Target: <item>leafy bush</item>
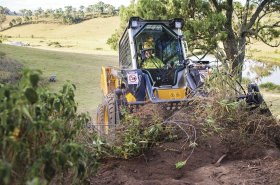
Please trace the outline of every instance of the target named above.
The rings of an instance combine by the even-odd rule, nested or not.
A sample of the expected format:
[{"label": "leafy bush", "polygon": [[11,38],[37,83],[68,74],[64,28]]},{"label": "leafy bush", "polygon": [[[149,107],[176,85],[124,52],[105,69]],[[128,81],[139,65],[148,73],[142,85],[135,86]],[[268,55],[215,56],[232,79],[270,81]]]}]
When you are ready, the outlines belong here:
[{"label": "leafy bush", "polygon": [[116,50],[118,49],[118,43],[120,35],[117,31],[116,29],[115,33],[110,36],[110,39],[109,37],[106,43],[106,44],[110,45],[111,49]]},{"label": "leafy bush", "polygon": [[23,77],[17,86],[7,85],[0,85],[0,154],[0,184],[26,184],[33,184],[37,182],[45,183],[50,181],[55,177],[67,174],[72,181],[79,182],[85,178],[90,171],[96,169],[96,158],[95,154],[88,151],[85,145],[80,143],[77,139],[85,125],[89,121],[87,114],[77,114],[77,105],[74,99],[74,94],[75,86],[69,83],[65,84],[58,93],[53,93],[43,88],[37,86],[40,78],[40,71],[24,71]]},{"label": "leafy bush", "polygon": [[48,46],[61,47],[63,46],[58,42],[56,41],[54,42],[52,42],[48,43]]},{"label": "leafy bush", "polygon": [[167,126],[164,122],[164,116],[169,114],[163,114],[163,109],[159,106],[149,104],[140,108],[137,113],[129,114],[125,111],[123,119],[121,120],[121,124],[117,125],[114,133],[109,136],[106,136],[106,143],[100,142],[95,143],[95,148],[102,147],[98,151],[103,154],[103,157],[112,156],[119,158],[127,159],[136,156],[141,155],[151,147],[162,141],[167,140],[171,138],[173,133],[171,127]]}]

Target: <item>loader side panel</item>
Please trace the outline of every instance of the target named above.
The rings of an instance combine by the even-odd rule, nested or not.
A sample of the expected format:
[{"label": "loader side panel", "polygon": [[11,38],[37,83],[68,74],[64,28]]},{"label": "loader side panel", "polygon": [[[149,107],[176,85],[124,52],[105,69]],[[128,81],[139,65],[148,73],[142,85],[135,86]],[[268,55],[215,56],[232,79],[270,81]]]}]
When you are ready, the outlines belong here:
[{"label": "loader side panel", "polygon": [[114,69],[111,67],[103,67],[101,68],[101,72],[100,83],[102,92],[104,96],[112,92],[118,87],[120,83],[120,78],[119,80],[116,74],[114,74]]},{"label": "loader side panel", "polygon": [[180,88],[176,89],[158,89],[154,91],[154,95],[158,98],[164,100],[169,100],[184,99],[186,96],[186,88]]}]

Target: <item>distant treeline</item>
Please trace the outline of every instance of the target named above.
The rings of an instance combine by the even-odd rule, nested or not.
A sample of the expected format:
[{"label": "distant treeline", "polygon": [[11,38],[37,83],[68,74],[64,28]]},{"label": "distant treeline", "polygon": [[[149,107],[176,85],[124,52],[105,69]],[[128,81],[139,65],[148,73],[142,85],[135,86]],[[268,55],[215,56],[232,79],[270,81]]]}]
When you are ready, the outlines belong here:
[{"label": "distant treeline", "polygon": [[17,18],[13,19],[9,22],[9,26],[11,27],[23,24],[24,23],[33,23],[40,22],[40,20],[48,18],[51,22],[52,20],[57,23],[68,24],[74,24],[79,23],[84,20],[102,16],[113,16],[118,14],[118,10],[114,6],[110,4],[106,4],[100,1],[100,2],[86,7],[81,5],[78,9],[71,6],[65,6],[64,8],[52,9],[45,9],[39,8],[33,11],[28,9],[23,9],[18,12],[14,12],[5,7],[0,6],[0,28],[2,29],[1,25],[6,19],[6,15],[17,15]]}]

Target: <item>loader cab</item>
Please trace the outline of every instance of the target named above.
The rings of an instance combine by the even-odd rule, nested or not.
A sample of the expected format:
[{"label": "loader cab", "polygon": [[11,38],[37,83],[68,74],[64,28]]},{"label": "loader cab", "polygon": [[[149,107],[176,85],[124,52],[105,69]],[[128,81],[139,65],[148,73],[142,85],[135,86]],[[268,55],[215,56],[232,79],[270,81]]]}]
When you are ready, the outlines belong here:
[{"label": "loader cab", "polygon": [[152,85],[158,87],[166,85],[176,86],[178,79],[178,74],[183,68],[183,61],[186,60],[186,47],[184,44],[182,37],[182,31],[183,23],[182,19],[174,19],[165,21],[157,20],[143,20],[138,17],[132,17],[129,21],[129,23],[119,43],[119,60],[121,69],[127,69],[131,70],[136,69],[141,69],[145,74],[149,75]]}]

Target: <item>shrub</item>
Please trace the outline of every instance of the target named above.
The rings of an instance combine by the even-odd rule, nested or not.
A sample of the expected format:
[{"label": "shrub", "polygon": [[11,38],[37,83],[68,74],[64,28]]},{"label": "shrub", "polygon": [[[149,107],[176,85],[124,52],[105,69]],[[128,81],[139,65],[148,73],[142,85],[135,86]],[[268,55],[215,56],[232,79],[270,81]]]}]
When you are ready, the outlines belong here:
[{"label": "shrub", "polygon": [[0,159],[0,184],[25,184],[28,180],[28,184],[38,182],[46,183],[51,181],[55,176],[68,175],[71,180],[77,183],[84,179],[90,171],[96,169],[96,158],[94,153],[89,153],[85,145],[79,142],[77,138],[88,121],[88,116],[85,114],[77,114],[77,105],[74,99],[74,94],[75,86],[69,83],[65,84],[58,93],[53,93],[44,88],[38,87],[38,83],[40,78],[40,71],[30,71],[26,70],[23,74],[23,77],[17,86],[7,85],[1,85],[0,90]]},{"label": "shrub", "polygon": [[58,42],[56,41],[57,42],[52,42],[48,43],[48,46],[61,47],[63,46]]}]

